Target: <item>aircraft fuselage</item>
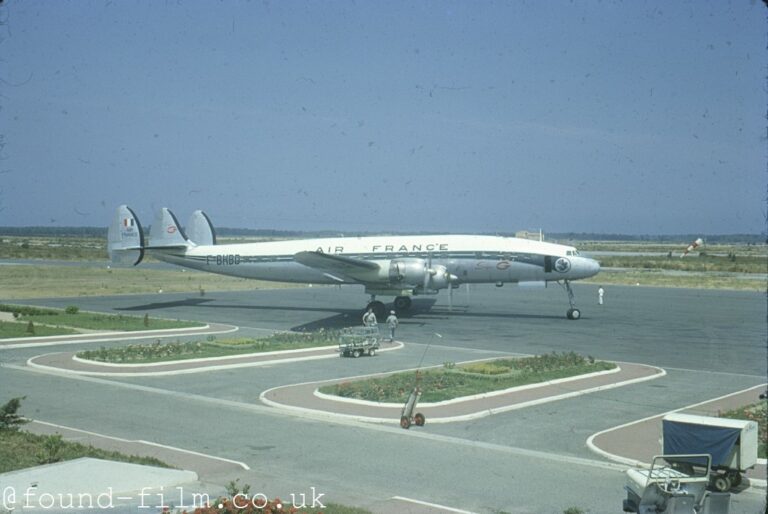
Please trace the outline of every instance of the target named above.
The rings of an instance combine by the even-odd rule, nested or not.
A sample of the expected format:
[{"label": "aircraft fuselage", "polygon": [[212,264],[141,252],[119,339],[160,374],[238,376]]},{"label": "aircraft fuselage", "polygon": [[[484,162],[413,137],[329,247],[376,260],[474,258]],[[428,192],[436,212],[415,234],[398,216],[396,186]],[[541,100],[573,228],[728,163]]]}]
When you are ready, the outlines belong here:
[{"label": "aircraft fuselage", "polygon": [[307,251],[383,263],[398,259],[422,259],[430,261],[432,266],[443,266],[462,283],[472,283],[574,280],[594,275],[600,269],[595,260],[580,256],[574,247],[523,239],[491,236],[455,235],[435,236],[383,236],[348,238],[332,238],[233,244],[196,246],[182,250],[156,250],[151,253],[160,260],[198,270],[254,279],[301,283],[336,284],[343,282],[327,273],[295,262],[294,254]]}]

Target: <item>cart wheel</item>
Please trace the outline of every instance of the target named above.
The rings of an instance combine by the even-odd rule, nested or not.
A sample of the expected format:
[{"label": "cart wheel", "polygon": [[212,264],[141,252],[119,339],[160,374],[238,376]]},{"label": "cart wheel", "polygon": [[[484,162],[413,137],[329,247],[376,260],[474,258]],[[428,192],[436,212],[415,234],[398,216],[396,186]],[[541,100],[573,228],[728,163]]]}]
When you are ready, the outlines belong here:
[{"label": "cart wheel", "polygon": [[718,475],[712,482],[714,489],[719,492],[727,492],[731,487],[731,480],[725,475]]},{"label": "cart wheel", "polygon": [[731,483],[731,487],[738,487],[742,482],[742,478],[741,473],[737,472],[732,472],[728,474],[728,477]]},{"label": "cart wheel", "polygon": [[358,358],[361,354],[361,350],[357,349],[353,351],[352,355],[354,358]]},{"label": "cart wheel", "polygon": [[418,426],[424,426],[425,422],[425,416],[421,413],[416,413],[414,416],[414,423]]},{"label": "cart wheel", "polygon": [[400,424],[401,428],[405,429],[409,428],[411,424],[410,419],[406,416],[402,416],[400,420]]},{"label": "cart wheel", "polygon": [[376,355],[376,351],[375,348],[370,348],[368,351],[368,355],[370,356],[374,356]]}]

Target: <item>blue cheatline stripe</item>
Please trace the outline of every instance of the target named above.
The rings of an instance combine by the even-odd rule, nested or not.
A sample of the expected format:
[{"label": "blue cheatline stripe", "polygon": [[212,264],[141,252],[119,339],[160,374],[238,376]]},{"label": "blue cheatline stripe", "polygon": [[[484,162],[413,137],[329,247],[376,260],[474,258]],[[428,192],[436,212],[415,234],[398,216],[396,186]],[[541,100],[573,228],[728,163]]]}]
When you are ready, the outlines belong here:
[{"label": "blue cheatline stripe", "polygon": [[[430,254],[432,259],[437,261],[453,259],[460,260],[473,260],[477,259],[490,260],[502,260],[544,267],[543,259],[545,256],[541,254],[520,254],[500,253],[496,255],[480,252],[457,252],[453,253]],[[240,264],[248,264],[294,262],[293,254],[260,256],[247,256],[239,254],[225,254],[229,255],[240,255]],[[426,254],[385,254],[358,253],[354,254],[340,254],[346,257],[368,260],[378,259],[419,258],[427,260],[430,256]],[[170,256],[190,261],[215,263],[210,261],[215,259],[216,254],[204,256],[195,256],[172,254],[166,254]],[[499,257],[510,257],[510,259],[503,259]],[[479,257],[477,253],[484,253]]]}]

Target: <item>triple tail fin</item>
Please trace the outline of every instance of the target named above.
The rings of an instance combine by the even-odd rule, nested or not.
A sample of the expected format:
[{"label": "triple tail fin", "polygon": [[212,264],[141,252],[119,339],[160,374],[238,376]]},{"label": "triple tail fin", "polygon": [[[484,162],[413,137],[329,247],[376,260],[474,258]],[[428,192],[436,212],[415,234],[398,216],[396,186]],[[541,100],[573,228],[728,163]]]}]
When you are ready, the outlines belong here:
[{"label": "triple tail fin", "polygon": [[190,241],[197,245],[216,245],[216,234],[209,217],[201,210],[194,211],[189,220],[186,227],[187,236]]},{"label": "triple tail fin", "polygon": [[126,205],[122,205],[117,208],[111,224],[108,229],[108,253],[112,262],[118,264],[129,264],[138,265],[143,258],[144,254],[145,241],[142,227],[134,212]]},{"label": "triple tail fin", "polygon": [[149,235],[149,244],[144,248],[155,249],[187,248],[190,244],[175,215],[167,208],[161,208],[158,212],[151,227]]},{"label": "triple tail fin", "polygon": [[[181,249],[186,249],[192,245],[185,234],[174,214],[168,208],[163,208],[158,212],[150,231],[148,241],[145,238],[143,228],[133,210],[126,205],[122,205],[117,208],[111,225],[108,230],[108,253],[112,262],[118,264],[129,264],[138,265],[142,260],[146,250]],[[210,227],[211,237],[215,237]]]}]

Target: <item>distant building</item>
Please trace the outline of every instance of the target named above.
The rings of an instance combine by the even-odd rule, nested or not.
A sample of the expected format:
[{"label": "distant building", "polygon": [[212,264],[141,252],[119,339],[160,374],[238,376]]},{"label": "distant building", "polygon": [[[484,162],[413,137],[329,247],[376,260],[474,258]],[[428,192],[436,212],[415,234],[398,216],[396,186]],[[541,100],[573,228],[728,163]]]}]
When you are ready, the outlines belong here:
[{"label": "distant building", "polygon": [[518,238],[534,240],[539,241],[543,241],[543,234],[541,230],[535,231],[531,231],[524,230],[515,232],[515,237]]}]

